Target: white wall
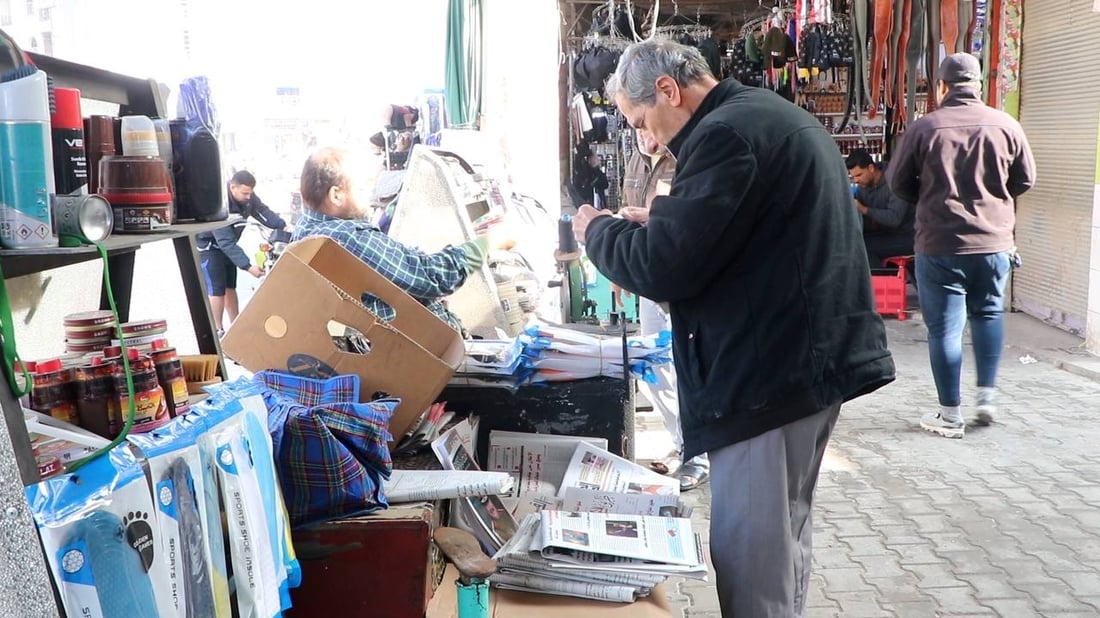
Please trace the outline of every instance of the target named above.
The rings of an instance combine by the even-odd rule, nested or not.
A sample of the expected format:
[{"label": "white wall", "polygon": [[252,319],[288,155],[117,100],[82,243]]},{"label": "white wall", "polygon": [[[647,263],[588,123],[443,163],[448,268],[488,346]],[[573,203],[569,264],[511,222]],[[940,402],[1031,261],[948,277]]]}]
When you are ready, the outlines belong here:
[{"label": "white wall", "polygon": [[559,28],[560,17],[556,0],[483,0],[485,8],[484,39],[485,58],[482,130],[496,147],[517,191],[533,196],[553,215],[558,214],[560,190],[558,143],[559,94],[558,89]]}]

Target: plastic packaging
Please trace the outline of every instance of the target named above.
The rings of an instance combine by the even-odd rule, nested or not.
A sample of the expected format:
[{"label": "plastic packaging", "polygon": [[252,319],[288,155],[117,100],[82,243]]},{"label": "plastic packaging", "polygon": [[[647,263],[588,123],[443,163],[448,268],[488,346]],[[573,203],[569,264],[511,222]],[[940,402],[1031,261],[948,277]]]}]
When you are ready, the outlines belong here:
[{"label": "plastic packaging", "polygon": [[265,497],[254,467],[265,462],[262,453],[253,451],[244,434],[244,412],[241,406],[231,399],[212,397],[192,408],[192,412],[179,420],[201,419],[207,429],[198,442],[212,458],[217,474],[228,527],[229,553],[233,566],[238,614],[243,618],[268,618],[281,615],[280,585],[276,571],[275,550],[272,546],[269,530],[277,524],[268,522],[264,507]]},{"label": "plastic packaging", "polygon": [[161,614],[160,618],[215,615],[215,598],[211,575],[210,548],[203,528],[205,503],[199,499],[203,483],[200,457],[193,426],[171,423],[148,434],[132,435],[128,438],[147,458],[157,504],[156,520],[161,532],[162,544],[166,549],[174,614]]},{"label": "plastic packaging", "polygon": [[193,480],[196,484],[195,494],[199,501],[206,537],[210,568],[210,579],[214,594],[215,611],[212,618],[232,618],[232,612],[228,582],[228,569],[224,539],[224,530],[219,503],[219,489],[214,452],[214,441],[207,436],[208,426],[203,413],[196,413],[177,418],[173,424],[192,433],[198,448],[200,473],[194,475]]},{"label": "plastic packaging", "polygon": [[85,618],[113,618],[121,616],[160,616],[170,606],[165,595],[170,589],[158,530],[154,527],[154,505],[140,463],[131,452],[128,444],[122,444],[73,473],[50,478],[26,489],[31,511],[39,530],[47,560],[67,615]]}]

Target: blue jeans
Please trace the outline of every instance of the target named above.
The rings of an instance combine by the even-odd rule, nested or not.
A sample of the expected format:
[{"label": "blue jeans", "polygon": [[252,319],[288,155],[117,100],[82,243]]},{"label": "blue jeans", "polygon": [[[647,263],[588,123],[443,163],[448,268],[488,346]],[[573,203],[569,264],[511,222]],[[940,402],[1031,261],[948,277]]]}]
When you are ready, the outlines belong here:
[{"label": "blue jeans", "polygon": [[976,254],[948,256],[916,255],[916,274],[920,307],[928,332],[930,362],[941,406],[959,406],[961,401],[960,386],[963,329],[969,319],[974,351],[978,386],[994,387],[1004,338],[1003,312],[1005,303],[1004,294],[1010,268],[1008,253]]}]

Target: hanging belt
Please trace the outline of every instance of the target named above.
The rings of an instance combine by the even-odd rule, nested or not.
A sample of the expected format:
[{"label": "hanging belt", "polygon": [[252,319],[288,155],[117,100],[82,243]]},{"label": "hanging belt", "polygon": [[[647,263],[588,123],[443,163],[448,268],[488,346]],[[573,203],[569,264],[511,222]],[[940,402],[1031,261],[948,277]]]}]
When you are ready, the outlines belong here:
[{"label": "hanging belt", "polygon": [[873,21],[874,19],[873,46],[869,70],[870,86],[870,104],[868,118],[875,118],[882,88],[884,66],[888,59],[888,47],[891,36],[893,25],[893,0],[874,0]]},{"label": "hanging belt", "polygon": [[920,60],[924,54],[926,39],[924,32],[925,22],[925,0],[911,0],[910,7],[910,35],[905,53],[906,63],[906,119],[911,120],[915,117],[917,74]]}]

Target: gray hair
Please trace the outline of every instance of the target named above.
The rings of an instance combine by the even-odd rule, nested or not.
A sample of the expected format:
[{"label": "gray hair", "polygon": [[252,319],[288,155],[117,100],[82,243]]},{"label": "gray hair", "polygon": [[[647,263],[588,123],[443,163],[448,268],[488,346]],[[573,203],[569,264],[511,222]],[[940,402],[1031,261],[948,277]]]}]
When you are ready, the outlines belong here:
[{"label": "gray hair", "polygon": [[683,88],[712,75],[708,65],[696,48],[683,45],[666,38],[653,38],[631,45],[622,53],[616,70],[606,83],[606,95],[613,100],[620,94],[633,104],[652,105],[656,99],[656,80],[662,76],[670,76]]}]

